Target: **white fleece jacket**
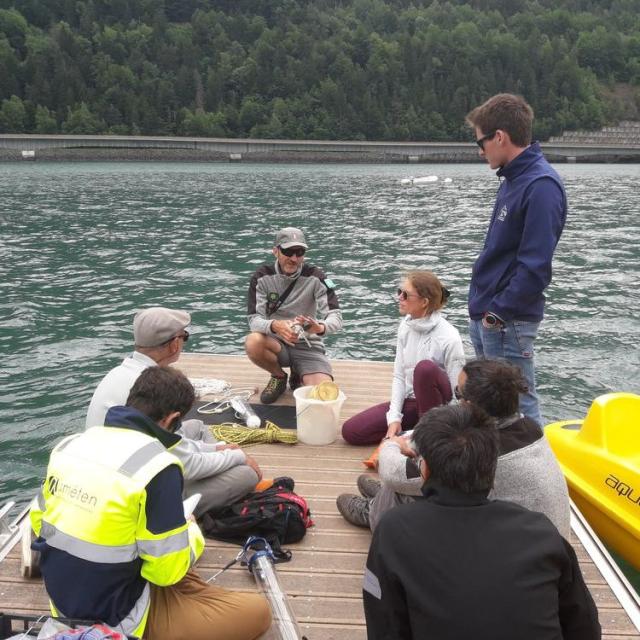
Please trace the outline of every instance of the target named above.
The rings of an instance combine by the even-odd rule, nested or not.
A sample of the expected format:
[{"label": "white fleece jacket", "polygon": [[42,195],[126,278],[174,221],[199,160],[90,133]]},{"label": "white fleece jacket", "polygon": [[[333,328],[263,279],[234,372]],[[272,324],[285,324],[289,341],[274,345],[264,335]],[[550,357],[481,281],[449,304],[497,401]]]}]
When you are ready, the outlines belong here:
[{"label": "white fleece jacket", "polygon": [[429,317],[414,319],[406,315],[399,324],[393,377],[390,408],[387,414],[387,424],[402,420],[402,409],[405,399],[414,397],[413,382],[414,370],[419,361],[430,359],[446,372],[453,390],[456,386],[459,373],[465,363],[465,356],[462,340],[458,331],[442,315],[439,311],[435,311]]}]

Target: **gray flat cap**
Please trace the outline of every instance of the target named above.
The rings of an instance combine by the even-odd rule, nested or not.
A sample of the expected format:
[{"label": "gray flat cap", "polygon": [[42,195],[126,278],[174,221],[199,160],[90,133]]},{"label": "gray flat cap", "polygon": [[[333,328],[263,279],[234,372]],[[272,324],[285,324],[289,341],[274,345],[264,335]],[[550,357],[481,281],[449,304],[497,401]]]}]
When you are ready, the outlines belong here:
[{"label": "gray flat cap", "polygon": [[135,315],[133,323],[134,341],[137,347],[156,347],[166,342],[183,330],[191,323],[191,314],[181,310],[174,310],[162,307],[152,307],[140,311]]}]

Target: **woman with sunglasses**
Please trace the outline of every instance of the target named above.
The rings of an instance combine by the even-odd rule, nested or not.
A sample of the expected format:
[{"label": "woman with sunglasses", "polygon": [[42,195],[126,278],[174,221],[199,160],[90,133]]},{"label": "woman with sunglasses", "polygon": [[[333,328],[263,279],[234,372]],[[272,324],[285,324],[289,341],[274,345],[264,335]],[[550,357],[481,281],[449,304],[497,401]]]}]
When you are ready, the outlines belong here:
[{"label": "woman with sunglasses", "polygon": [[449,403],[458,375],[465,362],[464,350],[460,334],[440,313],[449,296],[449,292],[431,271],[411,271],[405,277],[397,293],[399,311],[403,318],[399,325],[390,402],[386,402],[370,408],[347,420],[343,425],[342,434],[345,440],[351,444],[362,445],[376,444],[414,426],[421,415],[433,407]]}]

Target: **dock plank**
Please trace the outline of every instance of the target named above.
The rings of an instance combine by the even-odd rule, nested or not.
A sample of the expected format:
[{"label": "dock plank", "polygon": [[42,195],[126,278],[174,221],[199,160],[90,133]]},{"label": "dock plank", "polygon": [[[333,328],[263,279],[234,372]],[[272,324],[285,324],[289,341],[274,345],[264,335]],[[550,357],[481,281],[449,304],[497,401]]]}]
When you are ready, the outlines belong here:
[{"label": "dock plank", "polygon": [[[277,572],[281,583],[288,595],[303,632],[311,640],[364,640],[366,636],[361,594],[362,576],[370,541],[370,532],[347,523],[337,511],[334,501],[340,492],[356,492],[355,482],[359,474],[365,471],[361,461],[370,455],[374,447],[351,447],[338,437],[334,444],[324,447],[279,444],[255,445],[250,448],[267,476],[290,475],[296,480],[296,490],[308,500],[315,525],[300,544],[290,545],[294,557],[290,563],[278,565]],[[341,418],[345,419],[388,396],[392,371],[392,363],[337,360],[333,362],[336,380],[347,396]],[[579,543],[572,541],[586,582],[598,607],[604,640],[640,640],[640,636],[604,579]],[[18,550],[14,549],[0,565],[0,610],[16,613],[44,614],[48,611],[47,598],[41,581],[21,578]],[[268,376],[242,357],[225,355],[183,354],[177,366],[192,378],[223,378],[235,385],[263,387]],[[196,568],[207,579],[237,554],[237,546],[209,540]],[[251,591],[255,589],[253,579],[246,568],[234,567],[221,575],[215,583],[234,590]],[[288,390],[279,403],[293,405],[293,395]]]}]

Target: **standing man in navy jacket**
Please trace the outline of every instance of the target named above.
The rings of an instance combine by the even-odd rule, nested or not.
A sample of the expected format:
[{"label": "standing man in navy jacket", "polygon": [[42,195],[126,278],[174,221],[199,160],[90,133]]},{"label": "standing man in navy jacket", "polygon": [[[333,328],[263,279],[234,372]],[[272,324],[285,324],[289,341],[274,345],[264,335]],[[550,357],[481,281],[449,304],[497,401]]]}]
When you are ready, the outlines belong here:
[{"label": "standing man in navy jacket", "polygon": [[542,419],[535,388],[534,343],[544,311],[544,291],[552,278],[552,257],[566,221],[567,201],[561,178],[545,159],[537,142],[531,142],[532,134],[533,110],[521,97],[509,94],[497,94],[467,114],[467,122],[474,130],[480,154],[496,172],[501,181],[483,248],[473,267],[469,295],[470,335],[477,357],[503,358],[519,366],[527,381],[528,391],[520,396],[520,409],[523,414],[542,425]]}]

